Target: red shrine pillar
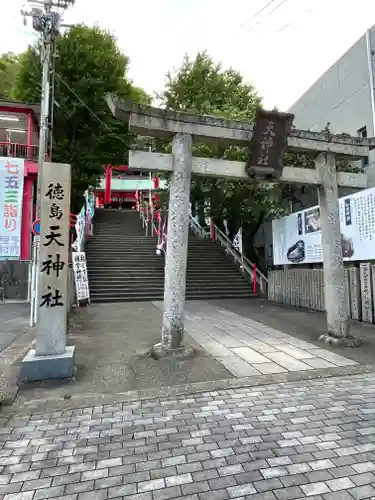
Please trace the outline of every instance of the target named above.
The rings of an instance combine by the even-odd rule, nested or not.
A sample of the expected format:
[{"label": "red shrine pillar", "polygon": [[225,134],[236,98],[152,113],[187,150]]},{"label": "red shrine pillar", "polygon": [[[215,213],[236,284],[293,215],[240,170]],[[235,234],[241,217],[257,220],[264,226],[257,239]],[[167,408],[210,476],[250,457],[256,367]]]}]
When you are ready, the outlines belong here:
[{"label": "red shrine pillar", "polygon": [[[155,193],[154,196],[154,203],[156,208],[160,208],[160,198],[158,193]],[[153,181],[153,188],[155,189],[159,189],[159,178],[156,177],[152,179]]]},{"label": "red shrine pillar", "polygon": [[26,158],[29,160],[32,159],[33,151],[33,124],[33,120],[32,115],[30,112],[28,116],[27,135],[27,154]]},{"label": "red shrine pillar", "polygon": [[112,173],[112,169],[110,166],[106,166],[105,169],[105,181],[104,202],[104,206],[109,205],[111,202],[111,189]]},{"label": "red shrine pillar", "polygon": [[32,204],[33,196],[33,178],[29,176],[24,177],[23,197],[22,208],[21,231],[20,254],[20,260],[30,260],[31,256],[31,230],[33,214],[33,208]]}]

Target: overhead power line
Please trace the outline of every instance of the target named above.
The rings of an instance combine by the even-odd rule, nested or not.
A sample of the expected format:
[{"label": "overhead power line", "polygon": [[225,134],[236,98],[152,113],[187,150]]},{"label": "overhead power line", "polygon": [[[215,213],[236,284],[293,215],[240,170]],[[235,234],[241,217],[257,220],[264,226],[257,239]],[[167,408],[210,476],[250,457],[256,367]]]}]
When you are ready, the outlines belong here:
[{"label": "overhead power line", "polygon": [[[241,26],[232,33],[232,36],[239,33],[249,22],[254,20],[255,19],[263,12],[269,7],[277,1],[275,0],[271,0],[267,3],[260,9],[250,18],[244,22]],[[282,0],[282,2],[274,8],[274,9],[267,13],[267,18],[274,12],[283,4],[289,0]],[[259,20],[256,24],[257,25],[261,24]],[[249,28],[251,29],[247,31],[252,31],[253,29],[254,28]]]},{"label": "overhead power line", "polygon": [[[270,18],[275,11],[279,9],[282,5],[286,3],[289,0],[282,0],[275,8],[268,12],[264,19],[266,19]],[[255,25],[248,30],[246,31],[250,32],[254,30],[255,28],[255,26],[259,26],[262,22],[263,21],[258,21]]]},{"label": "overhead power line", "polygon": [[[367,82],[366,84],[365,84],[358,88],[351,94],[345,98],[345,99],[331,107],[328,111],[327,109],[328,113],[329,113],[336,110],[338,108],[343,104],[349,100],[355,95],[369,85]],[[326,117],[323,116],[321,117],[308,128],[310,128],[314,127],[314,126]]]},{"label": "overhead power line", "polygon": [[126,146],[128,147],[128,143],[122,138],[115,133],[102,119],[98,117],[96,113],[82,100],[79,96],[69,85],[57,72],[55,76],[75,97],[89,112],[94,118],[106,128],[108,132],[116,138]]},{"label": "overhead power line", "polygon": [[251,19],[246,20],[240,27],[239,29],[242,29],[249,21],[254,19],[260,14],[269,6],[277,0],[271,0],[253,15]]}]

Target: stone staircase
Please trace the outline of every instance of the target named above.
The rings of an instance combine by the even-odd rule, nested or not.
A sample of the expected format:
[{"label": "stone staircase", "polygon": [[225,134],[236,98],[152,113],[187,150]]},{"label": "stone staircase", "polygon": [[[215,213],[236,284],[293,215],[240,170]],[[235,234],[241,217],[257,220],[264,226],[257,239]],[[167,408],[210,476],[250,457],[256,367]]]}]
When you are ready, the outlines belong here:
[{"label": "stone staircase", "polygon": [[[112,302],[163,300],[164,282],[164,256],[156,256],[156,239],[145,235],[137,212],[129,210],[110,210],[97,210],[94,222],[94,236],[90,237],[86,250],[91,302]],[[209,240],[190,235],[189,239],[186,296],[188,300],[200,300],[234,298],[247,298],[253,295],[252,289],[233,262],[225,254],[221,247]]]}]

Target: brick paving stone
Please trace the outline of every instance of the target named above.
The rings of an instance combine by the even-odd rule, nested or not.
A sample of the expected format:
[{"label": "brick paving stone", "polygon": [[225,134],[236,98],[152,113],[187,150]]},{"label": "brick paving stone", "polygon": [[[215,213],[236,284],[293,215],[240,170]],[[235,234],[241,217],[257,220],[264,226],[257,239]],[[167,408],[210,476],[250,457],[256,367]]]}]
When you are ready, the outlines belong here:
[{"label": "brick paving stone", "polygon": [[72,494],[76,494],[84,492],[91,491],[94,489],[94,481],[84,481],[86,482],[75,483],[66,485],[65,492],[65,493]]},{"label": "brick paving stone", "polygon": [[208,482],[206,481],[202,481],[200,482],[195,482],[188,484],[182,485],[182,490],[184,495],[189,495],[201,493],[212,490]]},{"label": "brick paving stone", "polygon": [[326,471],[320,470],[318,471],[308,472],[305,474],[309,481],[310,482],[319,482],[326,481],[332,479],[332,477],[330,473]]},{"label": "brick paving stone", "polygon": [[228,492],[230,498],[237,498],[248,495],[253,495],[251,494],[256,493],[256,491],[253,485],[251,484],[242,484],[244,485],[235,486],[227,488],[227,492]]},{"label": "brick paving stone", "polygon": [[299,485],[308,483],[308,478],[303,474],[294,474],[292,475],[284,476],[280,477],[280,480],[285,487],[295,486],[299,486]]},{"label": "brick paving stone", "polygon": [[35,497],[34,495],[33,500],[37,500],[53,498],[55,497],[62,496],[64,492],[65,487],[63,486],[58,486],[54,487],[39,489],[35,492]]},{"label": "brick paving stone", "polygon": [[279,500],[295,500],[293,499],[300,497],[303,493],[299,486],[293,486],[295,487],[291,487],[280,489],[275,490],[274,493],[278,499]]},{"label": "brick paving stone", "polygon": [[254,482],[253,484],[256,489],[257,492],[263,492],[277,489],[282,487],[283,485],[279,478],[271,478],[273,479],[268,479]]},{"label": "brick paving stone", "polygon": [[338,478],[340,479],[336,479],[327,481],[327,484],[332,491],[346,490],[355,486],[353,482],[348,478]]},{"label": "brick paving stone", "polygon": [[226,488],[237,485],[237,482],[234,476],[223,476],[225,477],[221,477],[214,479],[208,481],[211,490]]},{"label": "brick paving stone", "polygon": [[318,495],[321,494],[326,493],[330,491],[327,485],[323,482],[319,482],[315,483],[311,483],[306,485],[301,485],[301,488],[306,496]]},{"label": "brick paving stone", "polygon": [[336,492],[328,493],[323,495],[323,499],[326,500],[353,500],[353,498],[348,492],[344,491],[338,491]]},{"label": "brick paving stone", "polygon": [[365,486],[360,486],[355,488],[349,489],[348,492],[354,499],[355,500],[360,500],[370,498],[375,496],[375,490],[373,486],[369,485],[363,485]]},{"label": "brick paving stone", "polygon": [[354,482],[356,486],[359,486],[367,484],[375,483],[375,476],[373,473],[369,472],[370,473],[359,474],[350,476],[350,480]]}]

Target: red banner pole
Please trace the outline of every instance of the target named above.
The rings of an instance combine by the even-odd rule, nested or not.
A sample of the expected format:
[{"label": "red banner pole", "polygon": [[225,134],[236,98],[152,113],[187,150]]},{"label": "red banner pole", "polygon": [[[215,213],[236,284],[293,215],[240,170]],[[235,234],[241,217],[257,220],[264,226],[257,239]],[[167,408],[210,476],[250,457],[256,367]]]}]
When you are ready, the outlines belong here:
[{"label": "red banner pole", "polygon": [[253,289],[254,293],[257,293],[257,281],[256,279],[257,275],[256,271],[257,267],[256,269],[256,264],[254,264],[253,267]]},{"label": "red banner pole", "polygon": [[215,241],[215,226],[213,217],[212,216],[210,222],[211,236],[211,240],[214,241]]}]

